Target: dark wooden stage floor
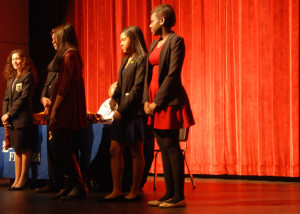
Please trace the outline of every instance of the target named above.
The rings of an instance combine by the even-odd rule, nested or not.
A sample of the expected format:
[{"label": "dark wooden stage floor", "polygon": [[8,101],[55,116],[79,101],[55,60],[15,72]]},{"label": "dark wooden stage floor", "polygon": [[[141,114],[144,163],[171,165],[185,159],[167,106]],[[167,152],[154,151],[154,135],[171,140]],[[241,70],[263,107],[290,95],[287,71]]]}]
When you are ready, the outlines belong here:
[{"label": "dark wooden stage floor", "polygon": [[201,213],[218,214],[216,213],[229,214],[237,213],[246,214],[254,213],[273,214],[286,214],[300,213],[300,183],[296,182],[262,181],[236,180],[210,179],[195,179],[196,189],[193,189],[188,178],[186,180],[185,192],[187,203],[186,208],[180,208],[164,209],[155,207],[151,207],[146,204],[148,200],[156,199],[162,195],[164,191],[164,184],[162,178],[160,177],[157,184],[157,190],[153,191],[153,177],[148,177],[148,181],[143,189],[142,196],[142,201],[131,203],[98,203],[97,198],[106,194],[102,193],[90,193],[88,199],[81,201],[63,202],[59,200],[49,199],[47,194],[38,194],[32,190],[16,191],[8,191],[8,180],[0,177],[0,214],[33,214],[38,213],[40,214],[57,213],[104,214],[108,213],[117,214],[156,214],[160,213],[167,214],[196,214]]}]

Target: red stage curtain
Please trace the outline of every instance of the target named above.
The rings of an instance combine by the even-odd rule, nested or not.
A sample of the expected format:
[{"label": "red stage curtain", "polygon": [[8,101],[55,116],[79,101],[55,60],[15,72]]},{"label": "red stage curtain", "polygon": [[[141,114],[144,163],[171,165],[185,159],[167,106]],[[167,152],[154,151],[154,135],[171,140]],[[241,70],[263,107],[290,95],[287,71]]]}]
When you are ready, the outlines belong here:
[{"label": "red stage curtain", "polygon": [[183,71],[183,83],[188,93],[197,125],[192,126],[188,143],[187,158],[192,172],[196,174],[207,174],[216,175],[220,174],[239,175],[278,176],[299,177],[299,13],[299,0],[293,0],[142,0],[75,0],[70,2],[68,13],[68,20],[74,24],[78,34],[81,51],[85,65],[84,76],[86,88],[88,110],[96,112],[101,104],[108,96],[107,92],[111,83],[117,80],[117,74],[122,54],[119,45],[119,33],[125,26],[136,25],[140,27],[144,33],[148,48],[153,39],[149,29],[150,10],[160,3],[167,3],[173,6],[176,12],[177,20],[174,31],[185,38],[186,54]]}]

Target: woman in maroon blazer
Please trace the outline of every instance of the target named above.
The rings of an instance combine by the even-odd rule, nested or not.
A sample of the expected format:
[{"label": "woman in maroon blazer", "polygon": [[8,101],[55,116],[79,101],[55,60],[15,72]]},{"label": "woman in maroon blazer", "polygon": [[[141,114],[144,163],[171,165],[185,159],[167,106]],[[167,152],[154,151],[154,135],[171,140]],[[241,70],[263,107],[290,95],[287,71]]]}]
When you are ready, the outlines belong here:
[{"label": "woman in maroon blazer", "polygon": [[166,192],[164,196],[157,200],[147,202],[152,206],[169,207],[176,207],[185,206],[184,189],[184,159],[179,144],[179,129],[188,127],[194,124],[193,116],[189,105],[189,101],[181,80],[181,73],[185,52],[185,47],[183,38],[171,31],[171,27],[175,25],[175,13],[170,5],[160,5],[151,11],[151,22],[150,27],[153,34],[161,37],[151,44],[146,69],[146,73],[143,99],[145,112],[149,115],[148,124],[152,126],[154,135],[161,150],[166,188]]},{"label": "woman in maroon blazer", "polygon": [[33,68],[31,68],[31,64],[29,58],[24,50],[13,50],[10,54],[7,60],[7,64],[4,71],[4,75],[7,80],[7,87],[3,103],[3,115],[1,119],[3,124],[9,126],[9,135],[10,147],[15,148],[15,180],[9,190],[22,190],[27,182],[28,171],[31,159],[31,150],[33,139],[33,131],[32,100],[32,95],[34,87],[34,75],[32,74]]},{"label": "woman in maroon blazer", "polygon": [[72,25],[68,24],[66,25],[60,25],[54,29],[57,43],[57,56],[60,62],[58,71],[58,77],[54,87],[51,100],[49,128],[51,132],[52,136],[50,144],[53,148],[56,158],[56,162],[60,163],[60,166],[63,173],[65,178],[64,188],[57,194],[52,197],[64,200],[69,200],[78,199],[86,197],[86,193],[83,181],[74,152],[73,146],[73,142],[76,136],[75,133],[87,127],[86,107],[84,83],[82,75],[82,62],[80,54],[78,50],[78,45],[75,31]]}]

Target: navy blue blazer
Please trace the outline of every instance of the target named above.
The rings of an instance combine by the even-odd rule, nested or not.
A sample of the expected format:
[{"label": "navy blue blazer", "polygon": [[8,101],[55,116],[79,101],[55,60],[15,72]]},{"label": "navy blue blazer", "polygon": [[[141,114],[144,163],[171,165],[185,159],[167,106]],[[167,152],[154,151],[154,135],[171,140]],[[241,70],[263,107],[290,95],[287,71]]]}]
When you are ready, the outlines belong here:
[{"label": "navy blue blazer", "polygon": [[118,111],[122,116],[123,119],[127,118],[131,118],[140,115],[144,115],[143,107],[142,102],[142,98],[144,82],[145,72],[145,62],[146,58],[141,55],[135,54],[131,61],[125,69],[125,67],[128,60],[128,56],[123,57],[120,66],[118,79],[117,86],[112,97],[114,100],[118,101]]},{"label": "navy blue blazer", "polygon": [[12,92],[12,84],[16,77],[10,78],[7,82],[7,87],[5,95],[3,102],[3,115],[9,112],[10,116],[10,121],[11,125],[15,128],[21,128],[28,127],[33,125],[32,102],[32,97],[34,86],[34,78],[32,73],[28,72],[22,76],[17,79],[14,85],[14,89]]}]

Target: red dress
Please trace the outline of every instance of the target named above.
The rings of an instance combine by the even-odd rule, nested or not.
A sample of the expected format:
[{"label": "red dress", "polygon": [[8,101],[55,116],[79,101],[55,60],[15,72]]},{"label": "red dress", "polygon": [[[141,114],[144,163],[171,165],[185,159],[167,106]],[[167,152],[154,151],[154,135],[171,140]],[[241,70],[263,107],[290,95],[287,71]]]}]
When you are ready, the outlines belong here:
[{"label": "red dress", "polygon": [[[160,107],[159,110],[155,111],[154,115],[148,117],[148,125],[152,125],[154,129],[176,129],[185,128],[195,124],[191,109],[188,102],[183,103],[183,104],[175,106],[170,106]],[[153,68],[152,71],[152,78],[150,83],[148,92],[149,98],[149,102],[152,103],[159,89],[159,64],[158,66],[159,56],[163,45],[158,48],[155,46],[149,57],[149,61]]]}]

